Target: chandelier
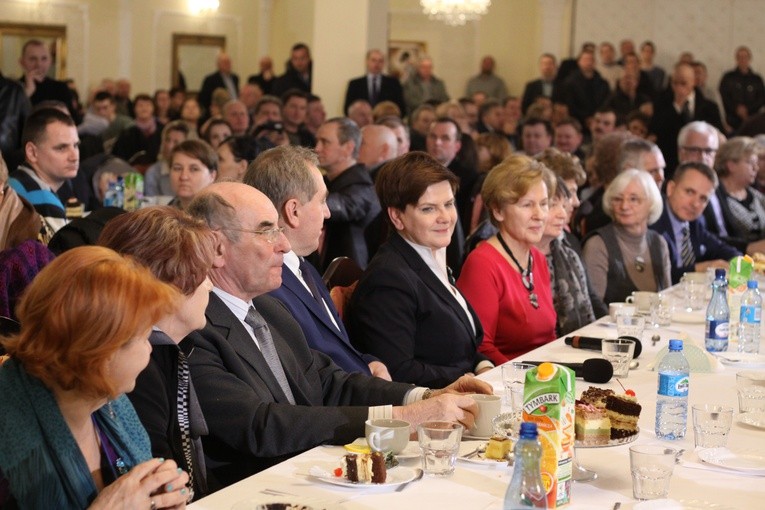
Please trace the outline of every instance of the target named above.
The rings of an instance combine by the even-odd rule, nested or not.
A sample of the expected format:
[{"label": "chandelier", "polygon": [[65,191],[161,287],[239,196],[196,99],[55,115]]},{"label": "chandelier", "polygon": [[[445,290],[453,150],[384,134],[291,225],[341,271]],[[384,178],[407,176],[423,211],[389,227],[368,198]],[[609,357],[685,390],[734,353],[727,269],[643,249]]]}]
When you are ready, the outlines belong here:
[{"label": "chandelier", "polygon": [[476,21],[487,12],[492,0],[420,0],[424,14],[428,15],[429,19],[434,20],[442,21],[450,26],[459,26],[463,25],[468,21]]}]

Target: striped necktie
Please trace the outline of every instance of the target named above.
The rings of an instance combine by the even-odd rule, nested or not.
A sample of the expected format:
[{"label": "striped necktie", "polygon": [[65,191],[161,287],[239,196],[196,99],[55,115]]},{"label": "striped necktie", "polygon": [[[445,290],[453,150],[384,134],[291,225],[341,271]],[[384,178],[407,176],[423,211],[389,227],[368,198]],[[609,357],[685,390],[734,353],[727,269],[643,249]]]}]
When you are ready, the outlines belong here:
[{"label": "striped necktie", "polygon": [[680,243],[681,249],[681,260],[683,267],[687,267],[695,265],[696,258],[694,253],[692,243],[691,245],[690,232],[687,224],[681,228],[681,233],[682,235]]}]

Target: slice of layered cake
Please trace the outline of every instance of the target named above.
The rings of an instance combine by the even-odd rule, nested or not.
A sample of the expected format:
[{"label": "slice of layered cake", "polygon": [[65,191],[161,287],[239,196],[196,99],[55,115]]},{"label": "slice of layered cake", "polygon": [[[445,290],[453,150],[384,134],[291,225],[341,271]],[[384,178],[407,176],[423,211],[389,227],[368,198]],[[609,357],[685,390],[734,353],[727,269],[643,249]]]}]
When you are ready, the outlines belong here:
[{"label": "slice of layered cake", "polygon": [[387,474],[384,455],[379,452],[374,452],[369,454],[358,454],[350,453],[345,455],[342,460],[342,474],[349,481],[357,483],[373,483],[378,484],[385,483],[387,478]]},{"label": "slice of layered cake", "polygon": [[575,437],[577,441],[580,441],[582,446],[590,446],[603,445],[607,444],[611,436],[611,422],[607,415],[605,410],[599,409],[593,405],[577,401],[575,408]]},{"label": "slice of layered cake", "polygon": [[611,439],[619,439],[631,436],[637,434],[638,430],[638,420],[642,407],[634,396],[617,394],[607,395],[605,402],[606,413],[611,422]]},{"label": "slice of layered cake", "polygon": [[606,408],[606,397],[610,395],[614,395],[614,391],[609,389],[603,389],[594,387],[590,387],[582,393],[580,400],[584,403],[592,405],[598,409],[603,410]]}]

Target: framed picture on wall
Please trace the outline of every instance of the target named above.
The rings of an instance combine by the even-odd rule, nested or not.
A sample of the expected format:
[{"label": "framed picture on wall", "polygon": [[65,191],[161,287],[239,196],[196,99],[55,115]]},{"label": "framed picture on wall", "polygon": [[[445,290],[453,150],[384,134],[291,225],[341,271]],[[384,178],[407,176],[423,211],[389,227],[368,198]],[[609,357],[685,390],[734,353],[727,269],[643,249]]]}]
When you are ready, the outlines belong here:
[{"label": "framed picture on wall", "polygon": [[403,41],[391,40],[388,44],[388,52],[389,74],[396,77],[402,81],[406,81],[415,71],[417,63],[420,57],[427,54],[427,44],[423,41]]}]

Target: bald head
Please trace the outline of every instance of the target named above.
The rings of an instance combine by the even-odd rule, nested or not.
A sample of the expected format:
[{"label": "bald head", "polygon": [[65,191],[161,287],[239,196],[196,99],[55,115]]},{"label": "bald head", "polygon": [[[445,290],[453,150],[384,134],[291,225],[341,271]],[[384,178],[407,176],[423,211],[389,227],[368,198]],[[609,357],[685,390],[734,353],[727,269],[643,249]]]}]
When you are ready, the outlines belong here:
[{"label": "bald head", "polygon": [[216,243],[216,256],[209,276],[215,286],[245,301],[278,288],[281,284],[281,273],[284,253],[290,250],[289,242],[278,228],[278,213],[266,195],[253,187],[237,182],[222,182],[212,184],[196,195],[187,211],[194,216],[203,219],[214,232]]},{"label": "bald head", "polygon": [[398,146],[396,135],[393,130],[386,126],[382,125],[368,125],[361,129],[362,138],[359,152],[358,161],[369,168],[376,166],[397,156]]}]

